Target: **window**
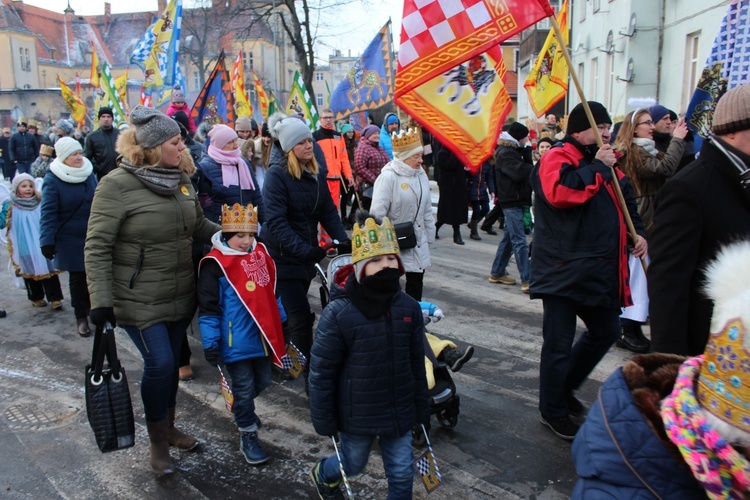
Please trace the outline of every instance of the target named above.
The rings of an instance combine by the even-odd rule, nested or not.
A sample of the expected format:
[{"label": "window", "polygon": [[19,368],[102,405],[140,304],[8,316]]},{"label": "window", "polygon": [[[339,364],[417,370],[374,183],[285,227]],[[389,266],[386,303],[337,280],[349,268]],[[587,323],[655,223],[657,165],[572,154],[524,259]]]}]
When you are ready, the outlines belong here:
[{"label": "window", "polygon": [[577,2],[576,4],[579,8],[579,22],[585,21],[586,17],[586,7],[587,3],[585,2]]},{"label": "window", "polygon": [[683,80],[684,84],[683,91],[681,109],[686,109],[689,103],[693,93],[701,71],[701,62],[698,58],[699,50],[699,45],[701,32],[699,31],[687,35],[686,39],[684,79]]},{"label": "window", "polygon": [[194,90],[200,89],[200,81],[199,72],[194,70],[193,75],[193,86]]},{"label": "window", "polygon": [[23,51],[23,48],[19,48],[19,57],[21,69],[23,70],[25,66]]},{"label": "window", "polygon": [[614,78],[614,54],[607,54],[605,78],[604,103],[607,109],[612,109],[612,90]]},{"label": "window", "polygon": [[593,12],[596,13],[600,11],[601,7],[601,0],[593,0]]},{"label": "window", "polygon": [[513,49],[513,65],[514,71],[518,71],[519,67],[520,59],[520,51],[518,48],[514,48],[516,49]]},{"label": "window", "polygon": [[253,53],[252,51],[248,52],[243,53],[244,67],[247,70],[251,70],[254,68],[254,64]]},{"label": "window", "polygon": [[26,71],[30,72],[31,70],[31,62],[28,48],[26,48],[25,51],[25,67]]},{"label": "window", "polygon": [[316,105],[319,106],[324,106],[323,95],[322,93],[318,93],[316,96]]},{"label": "window", "polygon": [[580,63],[578,67],[578,74],[579,82],[582,88],[583,88],[584,82],[584,63]]},{"label": "window", "polygon": [[598,86],[598,58],[594,58],[591,60],[590,77],[591,79],[588,93],[590,97],[588,98],[596,99]]},{"label": "window", "polygon": [[324,80],[324,76],[322,72],[316,72],[315,76],[315,80],[318,81],[322,81]]}]

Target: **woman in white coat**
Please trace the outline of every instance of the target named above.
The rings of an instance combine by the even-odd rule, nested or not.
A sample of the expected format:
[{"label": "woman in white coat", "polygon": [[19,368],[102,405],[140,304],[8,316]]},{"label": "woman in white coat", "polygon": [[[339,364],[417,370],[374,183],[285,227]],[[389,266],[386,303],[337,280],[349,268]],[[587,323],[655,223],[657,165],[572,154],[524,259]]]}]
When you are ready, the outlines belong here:
[{"label": "woman in white coat", "polygon": [[422,300],[424,271],[430,266],[429,244],[434,243],[435,227],[428,177],[422,167],[422,135],[420,129],[411,129],[392,136],[394,159],[384,166],[374,185],[370,214],[377,218],[388,217],[394,225],[406,222],[413,222],[416,239],[416,247],[401,250],[400,256],[406,272],[406,281],[405,292],[418,301]]}]

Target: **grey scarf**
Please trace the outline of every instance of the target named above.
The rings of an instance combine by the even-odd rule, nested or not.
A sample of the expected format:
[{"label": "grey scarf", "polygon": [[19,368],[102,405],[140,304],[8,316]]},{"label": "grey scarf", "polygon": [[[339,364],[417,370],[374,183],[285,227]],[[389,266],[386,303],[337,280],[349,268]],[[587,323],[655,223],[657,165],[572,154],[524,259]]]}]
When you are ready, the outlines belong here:
[{"label": "grey scarf", "polygon": [[21,198],[12,193],[11,198],[12,203],[22,210],[27,210],[31,211],[35,209],[39,205],[40,201],[37,196],[33,196],[30,198]]},{"label": "grey scarf", "polygon": [[182,169],[176,168],[144,167],[137,167],[130,164],[126,160],[121,160],[119,166],[134,175],[149,189],[155,193],[160,195],[167,196],[175,194],[178,190],[182,173]]}]

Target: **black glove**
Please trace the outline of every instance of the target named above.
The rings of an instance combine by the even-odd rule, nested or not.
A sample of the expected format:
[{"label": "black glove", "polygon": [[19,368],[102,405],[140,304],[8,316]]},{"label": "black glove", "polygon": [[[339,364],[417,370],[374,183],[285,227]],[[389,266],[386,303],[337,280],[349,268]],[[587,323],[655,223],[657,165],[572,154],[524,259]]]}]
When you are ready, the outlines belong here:
[{"label": "black glove", "polygon": [[318,263],[323,260],[326,256],[326,251],[322,248],[315,245],[307,255],[307,260],[316,263]]},{"label": "black glove", "polygon": [[104,328],[105,325],[108,321],[113,328],[116,324],[116,320],[114,312],[113,307],[99,307],[91,310],[90,315],[91,321],[98,327]]},{"label": "black glove", "polygon": [[207,349],[204,349],[204,356],[207,362],[212,366],[218,366],[222,362],[222,358],[221,353],[219,348],[211,348]]},{"label": "black glove", "polygon": [[55,245],[45,245],[41,247],[41,251],[45,258],[49,260],[53,259],[56,253],[56,249]]},{"label": "black glove", "polygon": [[350,254],[352,251],[352,245],[351,240],[344,240],[339,243],[337,247],[339,255],[340,254]]}]

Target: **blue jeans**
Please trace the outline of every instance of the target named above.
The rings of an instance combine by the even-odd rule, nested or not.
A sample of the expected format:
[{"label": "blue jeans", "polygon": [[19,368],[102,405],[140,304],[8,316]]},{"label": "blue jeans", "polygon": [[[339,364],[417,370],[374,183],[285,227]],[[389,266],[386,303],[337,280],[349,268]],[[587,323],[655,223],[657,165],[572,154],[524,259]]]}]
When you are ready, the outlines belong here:
[{"label": "blue jeans", "polygon": [[31,163],[33,162],[27,162],[17,161],[16,166],[17,174],[24,173],[30,174],[31,172]]},{"label": "blue jeans", "polygon": [[[379,443],[385,471],[388,482],[388,499],[411,499],[414,473],[413,463],[414,459],[411,444],[412,434],[410,430],[403,436],[395,438],[379,437]],[[357,435],[340,432],[340,452],[342,457],[343,467],[347,477],[355,476],[363,471],[367,463],[373,442],[377,436],[371,435]],[[335,454],[325,459],[320,468],[321,479],[327,483],[335,483],[341,479],[339,468],[338,458]]]},{"label": "blue jeans", "polygon": [[255,410],[254,399],[266,388],[272,383],[271,358],[267,357],[250,358],[226,364],[232,383],[232,392],[234,396],[233,412],[235,421],[240,431],[249,432],[257,431],[257,424],[258,420]]},{"label": "blue jeans", "polygon": [[144,365],[141,383],[141,394],[147,421],[159,421],[166,418],[168,409],[176,406],[176,397],[179,379],[178,373],[181,344],[189,319],[172,322],[163,322],[152,325],[142,330],[133,325],[124,325],[123,327],[143,357]]},{"label": "blue jeans", "polygon": [[503,208],[503,213],[505,220],[505,228],[503,236],[498,247],[491,271],[491,275],[496,276],[502,276],[506,274],[506,269],[510,259],[512,249],[515,256],[516,262],[522,283],[529,283],[530,276],[529,267],[528,245],[524,231],[523,220],[523,207],[513,207],[511,208]]},{"label": "blue jeans", "polygon": [[[619,309],[585,306],[564,297],[546,296],[543,300],[543,342],[540,365],[540,395],[539,410],[545,417],[563,417],[568,415],[567,396],[583,383],[620,335]],[[587,328],[574,345],[577,316],[582,319]]]}]

